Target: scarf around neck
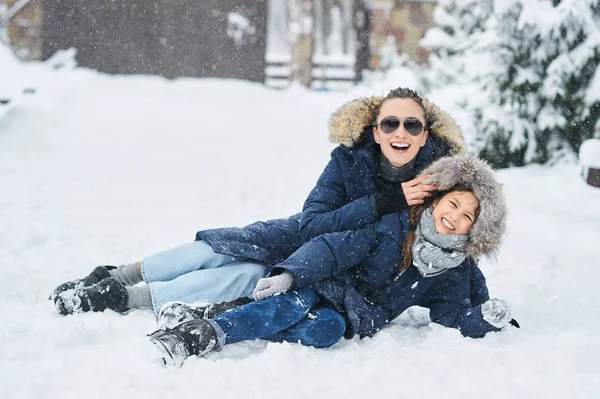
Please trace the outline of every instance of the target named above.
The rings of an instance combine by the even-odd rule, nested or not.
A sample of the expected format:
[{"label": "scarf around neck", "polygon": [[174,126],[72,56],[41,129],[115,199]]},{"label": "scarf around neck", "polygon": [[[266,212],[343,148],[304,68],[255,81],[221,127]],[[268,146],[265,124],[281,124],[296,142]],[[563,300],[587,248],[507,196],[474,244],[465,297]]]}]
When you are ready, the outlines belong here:
[{"label": "scarf around neck", "polygon": [[415,242],[411,250],[412,254],[413,262],[423,277],[432,277],[438,275],[451,268],[457,267],[465,260],[466,256],[465,249],[469,235],[448,234],[444,235],[437,233],[432,214],[433,208],[429,207],[423,212],[415,232]]},{"label": "scarf around neck", "polygon": [[389,161],[383,154],[384,153],[379,153],[378,175],[386,181],[396,183],[401,182],[405,182],[412,179],[415,173],[414,171],[415,161],[416,157],[412,159],[409,163],[403,166],[399,167],[392,165]]}]

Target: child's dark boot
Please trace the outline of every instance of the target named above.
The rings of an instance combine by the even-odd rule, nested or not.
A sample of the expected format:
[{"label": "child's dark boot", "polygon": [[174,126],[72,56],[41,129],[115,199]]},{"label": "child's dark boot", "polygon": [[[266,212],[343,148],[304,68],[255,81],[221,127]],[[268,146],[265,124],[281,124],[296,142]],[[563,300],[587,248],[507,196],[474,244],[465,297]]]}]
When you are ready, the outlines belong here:
[{"label": "child's dark boot", "polygon": [[183,323],[172,329],[158,330],[149,335],[150,340],[160,350],[165,364],[173,366],[181,367],[187,357],[194,355],[201,356],[217,348],[218,340],[217,334],[215,329],[209,321],[204,319],[197,319]]},{"label": "child's dark boot", "polygon": [[243,297],[232,301],[226,302],[202,303],[194,303],[190,304],[181,302],[171,302],[162,306],[157,316],[157,326],[161,329],[173,328],[182,323],[188,321],[202,318],[207,319],[211,318],[237,307],[244,305],[253,301],[249,298]]},{"label": "child's dark boot", "polygon": [[160,329],[171,329],[185,322],[192,320],[205,318],[205,311],[211,305],[208,303],[194,303],[190,304],[182,302],[169,302],[161,307],[157,316],[157,327]]}]

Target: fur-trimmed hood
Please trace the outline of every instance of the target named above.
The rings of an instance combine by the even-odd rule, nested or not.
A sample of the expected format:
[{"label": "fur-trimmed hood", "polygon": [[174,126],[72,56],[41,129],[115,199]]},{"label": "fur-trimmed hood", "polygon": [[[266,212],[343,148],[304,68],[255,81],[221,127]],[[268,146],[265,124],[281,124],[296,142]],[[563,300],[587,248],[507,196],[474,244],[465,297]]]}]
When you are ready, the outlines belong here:
[{"label": "fur-trimmed hood", "polygon": [[[371,125],[376,119],[380,107],[385,97],[374,96],[355,99],[345,104],[332,114],[329,123],[329,138],[331,142],[345,146],[350,147],[364,139],[363,135],[367,134],[365,128]],[[447,143],[452,155],[467,155],[467,149],[460,129],[450,115],[431,102],[424,100],[426,123],[430,134],[438,137]]]},{"label": "fur-trimmed hood", "polygon": [[498,182],[491,167],[485,161],[472,157],[455,156],[442,158],[436,161],[421,173],[432,175],[421,184],[432,184],[437,186],[439,191],[446,191],[457,185],[461,185],[471,189],[479,201],[479,214],[471,229],[466,251],[468,255],[477,258],[484,256],[494,259],[500,248],[501,242],[506,229],[506,221],[507,209],[501,183]]}]

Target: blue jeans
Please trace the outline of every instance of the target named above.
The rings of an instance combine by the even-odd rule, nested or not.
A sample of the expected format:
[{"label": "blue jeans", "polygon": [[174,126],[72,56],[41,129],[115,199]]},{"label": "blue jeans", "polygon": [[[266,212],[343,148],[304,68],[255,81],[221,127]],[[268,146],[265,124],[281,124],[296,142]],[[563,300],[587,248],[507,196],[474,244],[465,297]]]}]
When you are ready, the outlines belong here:
[{"label": "blue jeans", "polygon": [[253,302],[224,313],[212,319],[212,325],[216,324],[220,345],[228,344],[250,339],[263,339],[278,342],[284,341],[295,342],[316,347],[327,347],[333,345],[341,339],[346,328],[345,319],[333,309],[324,307],[314,309],[318,298],[316,292],[309,288],[303,289],[269,297],[263,300]]},{"label": "blue jeans", "polygon": [[215,253],[209,244],[203,241],[197,241],[181,245],[145,258],[141,263],[141,269],[144,280],[150,287],[153,309],[156,315],[165,302],[178,301],[189,303],[201,301],[206,302],[216,302],[229,301],[242,297],[251,297],[257,281],[265,275],[265,266],[260,263],[233,256]]}]

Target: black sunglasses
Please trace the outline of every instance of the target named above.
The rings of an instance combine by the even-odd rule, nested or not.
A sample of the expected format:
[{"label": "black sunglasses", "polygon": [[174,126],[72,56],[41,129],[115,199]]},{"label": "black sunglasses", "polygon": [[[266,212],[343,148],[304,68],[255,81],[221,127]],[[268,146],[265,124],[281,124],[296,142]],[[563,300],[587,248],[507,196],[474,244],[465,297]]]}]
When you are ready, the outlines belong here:
[{"label": "black sunglasses", "polygon": [[[375,127],[379,126],[383,133],[390,134],[397,130],[401,123],[400,118],[389,116],[382,119],[379,123],[373,122],[372,126]],[[424,126],[422,122],[418,119],[413,117],[409,117],[404,120],[403,124],[404,128],[409,134],[413,136],[417,136],[423,132]]]}]

